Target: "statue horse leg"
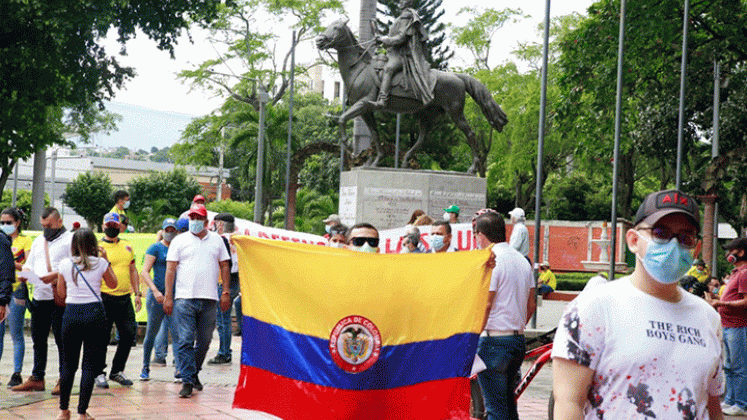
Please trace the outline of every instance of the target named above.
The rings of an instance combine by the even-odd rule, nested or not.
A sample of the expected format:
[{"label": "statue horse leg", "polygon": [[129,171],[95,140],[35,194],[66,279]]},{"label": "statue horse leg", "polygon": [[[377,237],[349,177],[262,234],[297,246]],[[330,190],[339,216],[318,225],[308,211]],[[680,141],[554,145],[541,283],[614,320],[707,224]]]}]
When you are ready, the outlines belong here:
[{"label": "statue horse leg", "polygon": [[419,131],[418,138],[411,148],[406,152],[402,160],[402,167],[407,169],[409,160],[417,149],[421,146],[434,123],[436,119],[441,113],[439,109],[435,107],[429,107],[416,113],[415,116],[418,120],[419,124]]},{"label": "statue horse leg", "polygon": [[356,117],[361,116],[371,132],[372,136],[371,142],[376,152],[376,156],[368,159],[365,165],[375,167],[382,156],[381,148],[378,142],[378,132],[377,134],[375,119],[373,115],[373,108],[371,104],[370,105],[371,99],[368,95],[360,99],[344,112],[339,118],[339,122],[341,126],[344,126],[346,122]]},{"label": "statue horse leg", "polygon": [[464,105],[464,94],[461,97],[461,105],[454,103],[447,111],[453,121],[464,134],[473,154],[473,160],[472,164],[468,170],[469,173],[474,174],[480,172],[481,175],[485,176],[481,158],[483,152],[478,142],[474,132],[471,128],[468,121],[464,115],[463,111]]}]

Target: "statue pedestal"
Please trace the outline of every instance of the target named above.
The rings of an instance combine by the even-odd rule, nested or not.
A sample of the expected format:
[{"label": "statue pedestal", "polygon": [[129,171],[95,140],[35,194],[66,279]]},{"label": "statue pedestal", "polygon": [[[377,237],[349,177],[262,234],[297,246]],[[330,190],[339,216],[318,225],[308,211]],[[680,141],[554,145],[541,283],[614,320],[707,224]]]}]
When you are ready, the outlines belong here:
[{"label": "statue pedestal", "polygon": [[367,222],[381,230],[402,227],[407,224],[413,211],[419,208],[435,220],[441,219],[444,209],[452,205],[460,206],[460,223],[469,222],[476,211],[485,207],[487,186],[486,179],[463,173],[440,171],[358,167],[341,174],[339,213],[343,224],[350,226],[356,223]]}]

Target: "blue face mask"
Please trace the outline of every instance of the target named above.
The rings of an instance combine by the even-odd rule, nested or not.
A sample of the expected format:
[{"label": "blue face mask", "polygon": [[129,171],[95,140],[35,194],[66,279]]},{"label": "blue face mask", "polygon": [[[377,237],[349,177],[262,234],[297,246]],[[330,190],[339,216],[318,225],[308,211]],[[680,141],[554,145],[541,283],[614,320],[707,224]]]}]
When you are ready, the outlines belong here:
[{"label": "blue face mask", "polygon": [[7,235],[9,236],[13,234],[16,230],[16,226],[12,224],[8,225],[0,225],[0,229]]},{"label": "blue face mask", "polygon": [[444,246],[444,239],[443,235],[431,235],[430,240],[431,247],[434,252],[440,249]]},{"label": "blue face mask", "polygon": [[643,266],[650,276],[659,282],[665,284],[674,284],[686,273],[691,266],[694,260],[691,250],[682,247],[676,238],[672,238],[669,242],[662,244],[655,242],[644,237],[638,233],[639,237],[647,242],[648,246],[644,257],[636,256],[643,262]]},{"label": "blue face mask", "polygon": [[189,220],[189,231],[194,234],[198,234],[204,230],[204,221],[202,220]]}]

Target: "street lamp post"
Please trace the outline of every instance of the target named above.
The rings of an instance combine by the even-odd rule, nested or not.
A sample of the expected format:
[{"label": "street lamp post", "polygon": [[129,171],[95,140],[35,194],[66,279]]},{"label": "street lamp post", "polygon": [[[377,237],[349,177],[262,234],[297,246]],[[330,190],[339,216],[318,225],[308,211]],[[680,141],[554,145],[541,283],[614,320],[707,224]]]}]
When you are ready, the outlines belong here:
[{"label": "street lamp post", "polygon": [[263,206],[263,185],[265,141],[265,105],[269,99],[267,92],[261,82],[258,82],[259,98],[259,117],[258,140],[257,167],[255,189],[255,197],[254,220],[255,223],[263,224],[264,209]]}]

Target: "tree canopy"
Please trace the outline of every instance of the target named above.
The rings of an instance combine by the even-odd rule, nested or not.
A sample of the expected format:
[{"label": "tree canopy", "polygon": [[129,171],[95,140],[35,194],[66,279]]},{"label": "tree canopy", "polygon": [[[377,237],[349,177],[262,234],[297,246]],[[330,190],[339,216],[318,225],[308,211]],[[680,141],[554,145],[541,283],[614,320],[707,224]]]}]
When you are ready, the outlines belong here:
[{"label": "tree canopy", "polygon": [[64,142],[64,133],[70,129],[63,124],[66,112],[77,132],[95,129],[95,115],[103,109],[102,101],[113,97],[114,91],[135,75],[134,68],[121,66],[115,56],[106,51],[101,42],[110,28],[116,28],[122,55],[126,53],[125,43],[139,30],[156,42],[159,48],[172,53],[176,37],[192,23],[215,19],[221,0],[176,0],[172,1],[142,0],[115,1],[111,0],[9,0],[0,5],[0,140],[0,191],[14,163],[51,144]]}]

